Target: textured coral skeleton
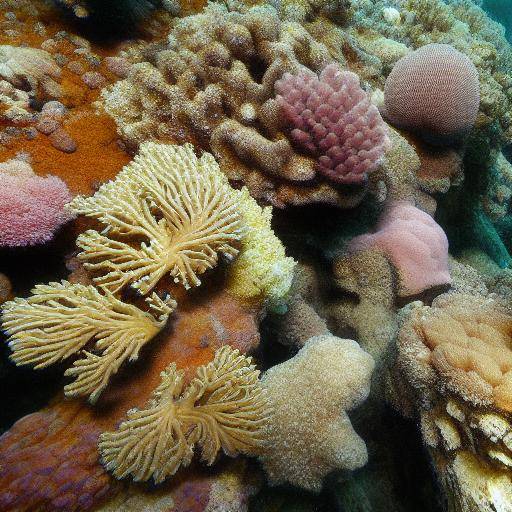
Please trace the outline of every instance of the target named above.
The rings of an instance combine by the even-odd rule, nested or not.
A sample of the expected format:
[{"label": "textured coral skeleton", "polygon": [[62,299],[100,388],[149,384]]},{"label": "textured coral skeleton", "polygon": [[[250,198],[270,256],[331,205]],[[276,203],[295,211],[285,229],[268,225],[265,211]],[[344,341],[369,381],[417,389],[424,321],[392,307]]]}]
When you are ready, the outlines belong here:
[{"label": "textured coral skeleton", "polygon": [[212,156],[206,152],[198,159],[191,145],[178,146],[150,143],[146,143],[141,146],[139,155],[120,172],[116,179],[103,185],[92,197],[77,197],[70,204],[71,211],[97,219],[106,226],[103,231],[89,230],[79,236],[76,244],[84,250],[78,255],[87,269],[99,274],[93,281],[102,288],[115,293],[130,285],[144,295],[150,292],[162,277],[168,273],[186,288],[200,285],[199,275],[217,265],[219,253],[231,259],[238,253],[236,245],[241,236],[240,219],[237,207],[237,192],[231,187]]},{"label": "textured coral skeleton", "polygon": [[[134,306],[123,302],[109,293],[101,295],[95,287],[63,282],[36,286],[28,299],[17,298],[3,305],[2,324],[9,337],[9,345],[12,351],[11,359],[18,365],[30,364],[39,369],[61,361],[77,353],[81,356],[64,374],[76,379],[64,387],[66,396],[89,395],[90,402],[94,403],[107,385],[111,376],[116,373],[125,360],[136,361],[141,348],[163,328],[176,305],[175,301],[169,297],[163,300],[155,293],[146,299],[150,309],[154,310],[157,317]],[[95,344],[91,350],[81,350],[93,340]]]},{"label": "textured coral skeleton", "polygon": [[193,457],[195,444],[200,447],[202,459],[211,466],[221,448],[228,456],[235,456],[240,453],[256,454],[261,452],[264,442],[264,431],[270,412],[265,392],[258,382],[259,372],[252,363],[251,359],[226,345],[220,348],[211,362],[198,368],[196,377],[185,387],[183,370],[178,370],[173,362],[161,375],[162,380],[145,408],[128,410],[126,420],[121,423],[117,431],[103,433],[100,439],[99,447],[104,465],[119,479],[131,475],[135,481],[144,481],[153,478],[157,484],[175,473],[180,467],[189,465]]}]

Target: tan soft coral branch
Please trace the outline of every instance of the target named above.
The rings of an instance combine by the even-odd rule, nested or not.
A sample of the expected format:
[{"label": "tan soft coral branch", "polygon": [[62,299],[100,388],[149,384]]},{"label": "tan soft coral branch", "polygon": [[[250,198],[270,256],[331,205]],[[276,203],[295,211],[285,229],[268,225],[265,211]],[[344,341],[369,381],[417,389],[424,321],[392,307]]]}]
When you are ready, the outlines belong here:
[{"label": "tan soft coral branch", "polygon": [[[95,402],[100,394],[125,360],[136,360],[141,347],[155,336],[163,327],[176,304],[172,297],[164,301],[154,294],[146,300],[150,307],[157,314],[158,318],[130,304],[126,304],[109,293],[102,295],[93,287],[63,282],[37,285],[28,299],[18,298],[5,304],[2,313],[2,324],[9,337],[9,345],[12,351],[11,358],[16,364],[31,364],[38,369],[65,359],[76,353],[80,353],[82,357],[75,361],[74,366],[66,371],[65,375],[77,378],[64,388],[67,396],[88,395],[91,402]],[[91,340],[95,340],[94,351],[100,354],[88,351],[80,352]]]},{"label": "tan soft coral branch", "polygon": [[231,187],[212,156],[207,154],[197,158],[191,145],[178,146],[150,143],[142,144],[139,155],[112,181],[104,185],[91,198],[77,197],[70,204],[70,208],[76,213],[95,218],[107,227],[102,233],[90,230],[79,236],[77,243],[84,251],[79,255],[88,269],[98,273],[95,283],[114,294],[129,284],[144,294],[149,293],[163,276],[168,273],[187,288],[200,285],[199,275],[216,266],[219,253],[231,258],[239,252],[235,246],[241,235],[238,195]]},{"label": "tan soft coral branch", "polygon": [[131,475],[135,481],[154,479],[157,484],[176,472],[180,466],[187,466],[192,461],[194,445],[198,444],[201,449],[202,458],[211,466],[221,448],[231,457],[240,453],[259,454],[263,448],[265,428],[270,412],[265,390],[259,385],[259,372],[252,363],[252,359],[227,346],[223,346],[216,353],[213,361],[197,369],[197,377],[184,389],[184,372],[173,363],[162,373],[162,381],[146,408],[128,410],[127,418],[115,432],[106,432],[100,437],[99,448],[105,465],[118,479]]}]

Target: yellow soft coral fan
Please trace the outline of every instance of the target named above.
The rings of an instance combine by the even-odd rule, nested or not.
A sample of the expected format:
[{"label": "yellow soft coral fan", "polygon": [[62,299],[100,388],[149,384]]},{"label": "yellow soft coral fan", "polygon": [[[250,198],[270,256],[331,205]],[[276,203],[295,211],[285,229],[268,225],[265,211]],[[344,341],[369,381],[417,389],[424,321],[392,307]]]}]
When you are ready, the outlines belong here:
[{"label": "yellow soft coral fan", "polygon": [[241,242],[241,248],[239,256],[230,267],[228,286],[231,292],[242,298],[249,299],[266,299],[272,304],[277,304],[286,294],[290,288],[296,263],[292,258],[286,257],[284,246],[271,229],[272,207],[261,208],[249,194],[248,190],[244,187],[239,193],[240,210],[244,227],[244,236]]},{"label": "yellow soft coral fan", "polygon": [[198,276],[217,264],[219,252],[232,259],[238,252],[235,246],[241,235],[237,191],[231,188],[212,155],[205,153],[197,159],[191,144],[180,146],[148,142],[141,145],[139,155],[118,174],[114,180],[104,185],[91,197],[77,197],[68,205],[73,212],[95,218],[107,227],[102,233],[91,229],[79,236],[77,243],[83,250],[79,257],[88,269],[100,274],[94,281],[101,287],[114,293],[129,284],[144,294],[149,293],[161,278],[168,273],[187,288],[201,284]]},{"label": "yellow soft coral fan", "polygon": [[228,346],[223,346],[216,353],[212,362],[197,369],[197,375],[188,386],[184,389],[184,373],[173,363],[161,374],[162,380],[146,408],[128,411],[127,418],[115,432],[106,432],[100,437],[99,447],[103,463],[118,479],[131,475],[137,481],[153,479],[158,483],[175,473],[180,466],[187,466],[192,461],[194,445],[198,444],[201,449],[202,458],[208,465],[212,464],[221,448],[232,457],[239,453],[256,454],[261,452],[269,410],[266,394],[258,380],[259,372],[252,363],[251,359]]},{"label": "yellow soft coral fan", "polygon": [[[157,314],[158,318],[132,305],[124,303],[109,293],[102,295],[94,287],[62,282],[35,286],[29,299],[17,298],[4,304],[2,314],[3,328],[9,336],[9,345],[12,351],[11,359],[18,365],[31,364],[36,368],[43,368],[79,352],[81,356],[64,374],[77,378],[64,388],[67,396],[88,395],[91,402],[95,402],[100,394],[125,360],[136,361],[140,349],[162,329],[177,303],[172,299],[162,300],[155,294],[145,300]],[[94,352],[80,350],[94,338]]]}]

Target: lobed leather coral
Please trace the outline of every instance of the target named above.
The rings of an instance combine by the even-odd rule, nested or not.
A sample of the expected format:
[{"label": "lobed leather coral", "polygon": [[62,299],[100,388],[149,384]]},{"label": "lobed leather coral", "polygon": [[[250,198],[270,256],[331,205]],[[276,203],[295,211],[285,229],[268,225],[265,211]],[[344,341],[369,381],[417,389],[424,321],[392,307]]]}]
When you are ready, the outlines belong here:
[{"label": "lobed leather coral", "polygon": [[94,282],[102,288],[115,293],[130,285],[144,295],[150,292],[164,275],[169,274],[186,288],[200,285],[199,275],[217,265],[219,253],[231,259],[239,252],[235,246],[241,236],[237,199],[238,195],[231,187],[212,156],[206,152],[198,160],[191,145],[178,146],[150,143],[144,143],[134,160],[123,169],[114,180],[105,184],[91,197],[77,197],[68,205],[73,212],[97,219],[105,226],[104,232],[89,230],[77,237],[77,245],[84,250],[78,255],[88,270],[100,275],[95,277]]},{"label": "lobed leather coral", "polygon": [[[78,354],[79,358],[75,360],[72,367],[66,370],[65,375],[76,379],[64,387],[66,396],[78,396],[89,395],[89,402],[94,403],[125,360],[136,361],[141,348],[163,328],[176,305],[175,301],[169,297],[164,301],[155,294],[145,300],[158,318],[134,306],[123,302],[108,292],[102,296],[95,287],[63,282],[35,286],[29,299],[17,298],[4,304],[1,317],[3,328],[9,336],[9,346],[12,350],[11,359],[18,365],[32,364],[36,369],[43,368]],[[83,349],[94,341],[94,345],[89,349]]]},{"label": "lobed leather coral", "polygon": [[317,42],[299,23],[280,20],[275,10],[270,6],[245,9],[243,13],[229,10],[219,4],[209,3],[202,13],[177,20],[170,32],[165,47],[146,48],[132,67],[128,77],[103,91],[103,104],[107,112],[115,119],[121,136],[131,146],[137,146],[147,139],[177,142],[191,141],[214,154],[224,172],[232,181],[246,185],[252,196],[280,207],[320,202],[349,207],[361,200],[362,192],[348,191],[332,184],[317,171],[315,158],[295,150],[287,137],[279,106],[274,96],[274,84],[285,72],[296,73],[305,67],[317,73],[334,60],[326,46]]},{"label": "lobed leather coral", "polygon": [[116,431],[103,433],[100,438],[99,447],[104,465],[119,479],[131,475],[135,481],[154,479],[157,484],[176,472],[180,466],[188,466],[192,460],[195,445],[200,446],[202,459],[209,465],[213,464],[221,448],[228,456],[235,456],[240,453],[255,454],[261,452],[264,442],[264,429],[270,413],[267,397],[258,380],[259,371],[255,369],[251,359],[226,345],[216,351],[213,361],[197,369],[196,376],[187,387],[184,382],[184,370],[177,370],[174,362],[161,373],[162,381],[155,391],[151,400],[144,409],[132,409]]},{"label": "lobed leather coral", "polygon": [[440,477],[450,498],[465,505],[462,510],[480,510],[507,509],[512,506],[512,354],[512,310],[496,296],[472,296],[459,293],[440,295],[433,302],[432,306],[412,305],[403,312],[404,319],[400,330],[398,344],[397,374],[400,378],[399,405],[404,413],[419,416],[424,440],[431,450]]},{"label": "lobed leather coral", "polygon": [[316,492],[321,491],[323,478],[334,469],[354,470],[366,464],[368,455],[364,441],[355,432],[346,412],[360,404],[369,394],[370,378],[374,365],[373,358],[354,341],[338,338],[329,334],[311,337],[295,357],[269,369],[262,377],[262,384],[267,390],[273,413],[267,427],[267,437],[270,441],[269,448],[259,457],[272,484],[288,483]]},{"label": "lobed leather coral", "polygon": [[356,184],[364,184],[369,173],[376,168],[390,144],[385,125],[376,106],[372,105],[366,92],[360,87],[359,78],[356,74],[343,70],[336,64],[330,64],[323,69],[319,77],[307,69],[301,71],[297,76],[287,73],[274,85],[278,93],[277,100],[291,128],[290,136],[298,146],[318,157],[318,169],[325,176],[337,183]]}]

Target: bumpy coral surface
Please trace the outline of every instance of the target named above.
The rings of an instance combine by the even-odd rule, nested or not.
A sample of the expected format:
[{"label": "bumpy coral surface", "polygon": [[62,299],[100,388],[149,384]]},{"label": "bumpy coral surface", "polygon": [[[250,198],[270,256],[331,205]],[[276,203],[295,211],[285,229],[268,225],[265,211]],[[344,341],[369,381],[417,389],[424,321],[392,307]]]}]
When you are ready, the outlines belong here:
[{"label": "bumpy coral surface", "polygon": [[[165,303],[155,294],[146,300],[158,318],[118,299],[110,294],[102,295],[92,286],[85,286],[64,281],[47,285],[37,285],[28,299],[18,298],[3,305],[1,318],[3,328],[9,336],[9,345],[12,351],[11,358],[17,365],[32,364],[37,370],[65,359],[79,352],[81,356],[65,374],[77,379],[65,387],[66,396],[90,395],[89,400],[94,403],[109,381],[125,360],[135,361],[138,357],[140,349],[163,328],[177,303],[170,297]],[[93,338],[96,342],[92,351],[82,350]]]},{"label": "bumpy coral surface", "polygon": [[28,163],[22,160],[11,160],[0,164],[0,247],[16,247],[27,246],[45,243],[52,239],[56,231],[64,224],[73,218],[72,214],[66,211],[64,207],[72,198],[68,188],[62,180],[55,176],[37,176]]},{"label": "bumpy coral surface", "polygon": [[99,447],[104,465],[118,478],[131,475],[135,481],[153,479],[157,484],[172,475],[182,466],[188,466],[191,462],[196,444],[200,446],[202,459],[209,465],[213,463],[220,449],[230,456],[235,456],[240,453],[255,454],[262,450],[264,429],[270,413],[265,393],[258,381],[259,373],[249,359],[227,345],[217,351],[212,362],[197,369],[197,375],[188,386],[184,387],[184,371],[178,371],[174,362],[161,373],[162,381],[154,392],[151,400],[143,410],[133,409],[115,432],[105,432],[100,438]]},{"label": "bumpy coral surface", "polygon": [[332,60],[325,46],[319,43],[298,23],[281,21],[272,7],[255,7],[244,13],[229,11],[217,4],[211,4],[200,14],[183,18],[176,22],[168,37],[166,48],[158,48],[140,57],[147,62],[133,64],[129,77],[103,92],[105,109],[115,118],[122,138],[135,147],[147,139],[178,142],[192,140],[215,155],[222,169],[231,180],[245,184],[254,197],[263,199],[277,206],[322,202],[346,206],[357,204],[362,194],[334,187],[317,172],[315,158],[295,151],[285,133],[287,127],[280,115],[280,109],[274,97],[274,84],[285,72],[296,73],[305,67],[318,74]]},{"label": "bumpy coral surface", "polygon": [[451,281],[448,266],[448,241],[444,232],[431,216],[406,202],[391,203],[380,219],[375,234],[362,235],[351,240],[347,247],[348,253],[355,253],[371,248],[375,248],[383,252],[393,264],[399,276],[399,295],[404,296],[416,295],[436,287],[449,285]]},{"label": "bumpy coral surface", "polygon": [[507,509],[512,506],[512,495],[510,491],[512,483],[512,352],[511,348],[512,314],[510,307],[497,298],[454,293],[437,297],[431,307],[423,306],[412,307],[404,312],[404,321],[399,334],[397,371],[402,385],[400,402],[402,410],[419,416],[424,440],[431,449],[439,476],[448,492],[464,510],[480,510]]},{"label": "bumpy coral surface", "polygon": [[[107,226],[107,235],[94,230],[87,231],[78,237],[77,244],[83,250],[78,257],[85,262],[86,269],[103,274],[95,279],[97,285],[116,293],[128,284],[144,294],[149,293],[163,276],[168,273],[187,288],[200,285],[199,275],[217,264],[219,253],[231,258],[239,252],[234,246],[240,237],[240,216],[237,209],[237,194],[229,185],[212,156],[206,153],[198,160],[191,145],[181,146],[147,143],[142,145],[138,156],[112,181],[104,185],[91,197],[77,197],[69,205],[73,212],[97,219]],[[136,245],[125,242],[128,237],[145,240]]]},{"label": "bumpy coral surface", "polygon": [[310,490],[320,491],[324,477],[335,469],[355,469],[364,465],[367,460],[367,451],[363,440],[356,434],[345,411],[354,408],[366,398],[369,392],[369,383],[374,364],[373,359],[353,341],[340,339],[330,335],[312,337],[295,357],[268,370],[262,378],[262,384],[267,389],[273,413],[269,423],[267,437],[273,443],[261,457],[263,466],[273,484],[288,483]]},{"label": "bumpy coral surface", "polygon": [[287,73],[274,85],[278,94],[277,101],[291,127],[290,136],[298,146],[318,156],[319,171],[337,183],[365,183],[368,174],[377,166],[389,143],[385,125],[377,108],[371,104],[368,95],[361,89],[358,76],[354,73],[343,71],[336,64],[329,64],[318,77],[307,69],[295,76]]},{"label": "bumpy coral surface", "polygon": [[466,133],[471,129],[475,122],[479,107],[480,99],[478,71],[469,58],[449,45],[441,44],[428,44],[409,54],[398,61],[387,78],[385,89],[385,115],[396,126],[416,131],[432,139],[438,137],[440,141],[449,140]]}]

